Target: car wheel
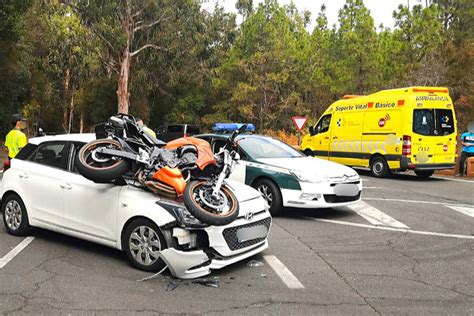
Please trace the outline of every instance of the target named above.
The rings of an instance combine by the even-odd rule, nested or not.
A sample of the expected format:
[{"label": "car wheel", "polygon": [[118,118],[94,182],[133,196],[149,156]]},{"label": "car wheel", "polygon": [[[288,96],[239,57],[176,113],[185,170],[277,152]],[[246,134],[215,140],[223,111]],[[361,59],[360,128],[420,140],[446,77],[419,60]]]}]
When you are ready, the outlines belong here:
[{"label": "car wheel", "polygon": [[255,188],[260,192],[267,202],[269,206],[269,210],[272,216],[276,216],[281,215],[283,207],[282,203],[282,199],[280,191],[278,187],[275,183],[267,179],[263,179],[258,181],[254,184],[254,188]]},{"label": "car wheel", "polygon": [[12,235],[19,236],[27,235],[31,230],[25,205],[19,196],[15,194],[11,194],[6,197],[2,203],[3,221],[8,233]]},{"label": "car wheel", "polygon": [[370,167],[371,175],[375,177],[381,178],[386,177],[390,174],[390,170],[388,165],[384,157],[380,156],[375,156],[371,161]]},{"label": "car wheel", "polygon": [[127,227],[122,237],[122,246],[132,266],[140,270],[151,272],[156,272],[164,268],[166,264],[165,263],[160,256],[160,251],[167,248],[166,242],[158,226],[148,219],[140,218],[132,221]]},{"label": "car wheel", "polygon": [[434,174],[434,170],[414,170],[415,174],[421,179],[427,179],[433,175]]}]

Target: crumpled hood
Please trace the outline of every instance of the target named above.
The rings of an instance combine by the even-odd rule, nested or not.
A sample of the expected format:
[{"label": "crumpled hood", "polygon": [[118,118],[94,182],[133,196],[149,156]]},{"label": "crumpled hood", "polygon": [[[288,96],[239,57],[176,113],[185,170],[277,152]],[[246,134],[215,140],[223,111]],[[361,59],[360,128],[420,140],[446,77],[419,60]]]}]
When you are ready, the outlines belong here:
[{"label": "crumpled hood", "polygon": [[341,177],[345,175],[350,176],[357,174],[357,172],[351,168],[334,162],[313,157],[300,157],[296,158],[262,158],[258,159],[259,162],[287,169],[293,171],[298,171],[311,174],[321,178],[328,177],[326,178],[335,177]]}]

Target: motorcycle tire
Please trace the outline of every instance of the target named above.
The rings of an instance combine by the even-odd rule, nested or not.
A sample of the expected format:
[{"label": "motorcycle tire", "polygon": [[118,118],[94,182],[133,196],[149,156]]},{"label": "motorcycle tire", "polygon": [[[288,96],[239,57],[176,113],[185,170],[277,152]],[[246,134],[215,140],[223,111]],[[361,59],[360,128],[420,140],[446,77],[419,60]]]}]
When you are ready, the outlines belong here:
[{"label": "motorcycle tire", "polygon": [[110,139],[99,139],[88,143],[81,148],[75,160],[75,165],[79,173],[86,178],[97,183],[109,183],[126,173],[131,168],[128,162],[122,159],[105,159],[101,162],[95,160],[91,155],[94,149],[98,147],[112,147],[121,151],[122,147],[118,141]]},{"label": "motorcycle tire", "polygon": [[207,205],[208,204],[213,202],[208,200],[204,201],[202,200],[203,194],[210,198],[211,187],[206,187],[207,181],[203,180],[194,180],[187,184],[183,196],[184,204],[192,215],[202,222],[211,225],[221,226],[226,225],[232,222],[237,218],[239,211],[239,205],[236,196],[230,189],[223,185],[220,192],[225,201],[227,201],[228,210],[223,214]]}]

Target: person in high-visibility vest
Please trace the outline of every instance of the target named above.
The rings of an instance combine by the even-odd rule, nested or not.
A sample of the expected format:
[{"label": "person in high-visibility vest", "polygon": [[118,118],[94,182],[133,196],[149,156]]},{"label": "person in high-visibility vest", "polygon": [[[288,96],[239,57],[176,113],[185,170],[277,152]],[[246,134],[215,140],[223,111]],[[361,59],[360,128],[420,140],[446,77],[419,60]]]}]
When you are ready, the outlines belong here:
[{"label": "person in high-visibility vest", "polygon": [[141,118],[137,117],[135,118],[138,125],[142,127],[144,131],[148,133],[150,135],[156,138],[156,134],[153,130],[146,126]]},{"label": "person in high-visibility vest", "polygon": [[15,157],[19,152],[27,143],[27,138],[25,134],[21,130],[26,128],[26,120],[19,114],[13,114],[11,120],[13,128],[6,136],[5,145],[8,149],[8,158],[11,159]]}]

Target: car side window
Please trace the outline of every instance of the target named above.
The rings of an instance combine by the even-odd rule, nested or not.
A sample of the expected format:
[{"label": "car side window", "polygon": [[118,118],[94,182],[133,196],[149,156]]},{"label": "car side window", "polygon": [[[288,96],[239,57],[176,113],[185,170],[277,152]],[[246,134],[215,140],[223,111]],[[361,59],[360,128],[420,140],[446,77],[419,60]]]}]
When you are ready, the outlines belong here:
[{"label": "car side window", "polygon": [[68,166],[69,156],[69,152],[70,144],[67,142],[51,142],[40,144],[37,149],[27,160],[43,165],[51,167],[60,169],[67,170]]},{"label": "car side window", "polygon": [[327,114],[320,119],[314,130],[314,133],[317,134],[321,134],[326,132],[329,130],[331,119],[332,114]]}]

